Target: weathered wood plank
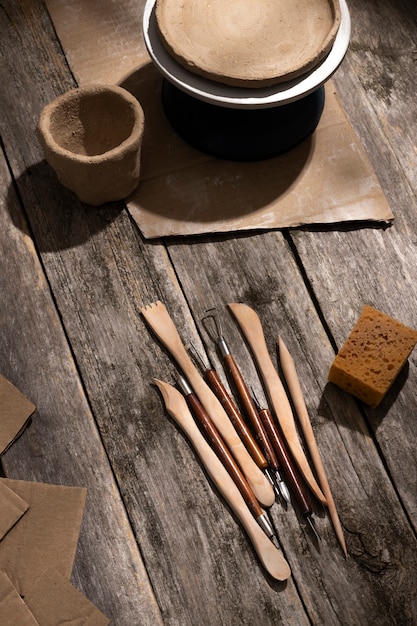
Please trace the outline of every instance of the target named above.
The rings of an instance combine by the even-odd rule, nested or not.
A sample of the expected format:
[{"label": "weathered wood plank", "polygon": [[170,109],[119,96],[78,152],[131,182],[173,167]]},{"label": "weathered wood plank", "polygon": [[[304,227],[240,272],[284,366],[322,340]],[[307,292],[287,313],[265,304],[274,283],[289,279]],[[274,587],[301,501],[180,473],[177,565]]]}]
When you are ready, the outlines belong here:
[{"label": "weathered wood plank", "polygon": [[3,268],[0,273],[1,313],[1,372],[35,403],[37,409],[27,430],[2,458],[6,475],[13,478],[59,484],[84,486],[88,488],[87,503],[74,571],[74,579],[79,587],[105,613],[121,624],[133,624],[139,612],[150,622],[158,624],[160,617],[122,501],[115,485],[112,470],[107,459],[58,315],[24,217],[7,170],[5,159],[0,159],[0,188],[7,192],[7,197],[1,197],[0,228],[0,252]]},{"label": "weathered wood plank", "polygon": [[[3,457],[3,466],[7,475],[14,478],[88,487],[87,503],[74,571],[74,581],[87,597],[118,624],[129,626],[138,622],[138,614],[145,623],[161,623],[160,614],[122,501],[104,449],[57,312],[47,279],[38,258],[37,251],[2,151],[0,165],[0,255],[2,268],[0,274],[1,312],[1,371],[39,407],[28,429]],[[7,147],[7,158],[20,178],[18,182],[24,196],[26,187],[31,187],[33,170],[26,166],[39,160],[38,147],[33,130],[40,104],[39,91],[45,96],[61,70],[69,76],[61,56],[55,56],[50,26],[39,7],[32,4],[3,3],[0,8],[2,97],[1,102],[1,137]],[[60,203],[51,197],[48,185],[48,172],[39,165],[38,176],[47,175],[40,197],[31,195],[29,209],[40,203],[59,212]],[[52,242],[46,229],[45,238],[50,250]],[[52,47],[52,60],[47,57],[49,40]],[[10,54],[16,50],[21,51],[21,55]]]},{"label": "weathered wood plank", "polygon": [[[30,86],[31,114],[21,120],[22,126],[16,137],[13,126],[6,130],[4,141],[13,169],[19,176],[17,184],[54,298],[104,444],[130,517],[164,620],[168,624],[209,624],[254,623],[269,615],[271,621],[288,622],[295,609],[299,625],[309,622],[294,583],[278,584],[266,578],[246,538],[207,480],[187,442],[165,415],[158,394],[149,386],[153,375],[170,378],[173,370],[163,353],[159,353],[139,314],[139,307],[159,296],[174,303],[181,316],[186,305],[165,250],[161,245],[144,245],[126,211],[114,206],[93,210],[83,207],[59,185],[43,162],[33,133],[38,109],[67,86],[67,77],[56,85],[49,82],[50,67],[39,63],[39,53],[28,35],[25,45],[33,47],[24,67],[14,67],[22,90]],[[121,615],[117,615],[117,624],[155,624],[155,619],[147,613],[130,622]],[[28,27],[25,20],[19,14],[14,18],[21,33]],[[111,559],[114,570],[113,584],[117,590],[121,572]],[[36,33],[39,22],[36,11],[31,17],[31,29]],[[60,470],[58,449],[56,463],[48,470],[52,476]],[[9,459],[8,471],[16,468],[20,455],[17,449],[14,463]],[[45,469],[48,459],[39,458],[39,474]],[[95,463],[83,446],[77,452]],[[126,577],[130,572],[121,558],[120,565]],[[11,102],[15,94],[13,84],[8,94]],[[182,325],[193,320],[188,312]],[[46,32],[47,24],[42,24],[42,32]],[[89,533],[100,532],[89,527]]]},{"label": "weathered wood plank", "polygon": [[[224,332],[248,380],[257,381],[253,365],[236,325],[225,310],[225,302],[238,301],[251,305],[261,317],[271,355],[276,359],[276,337],[281,333],[294,356],[299,369],[319,446],[323,455],[345,532],[350,557],[346,562],[342,558],[328,518],[318,518],[318,527],[323,539],[319,556],[301,530],[294,515],[274,507],[273,516],[281,533],[285,553],[293,568],[297,586],[309,609],[310,618],[317,623],[391,623],[399,614],[406,624],[416,616],[415,602],[417,561],[414,555],[416,541],[377,449],[359,410],[350,398],[342,398],[335,388],[326,385],[328,369],[335,354],[302,280],[290,249],[281,233],[270,233],[217,243],[181,244],[169,246],[169,251],[188,301],[197,319],[202,318],[204,303],[223,311]],[[342,592],[349,588],[348,596]]]},{"label": "weathered wood plank", "polygon": [[[395,215],[394,224],[387,229],[328,230],[324,232],[293,232],[292,237],[337,345],[342,344],[356,320],[363,305],[368,303],[417,329],[415,274],[416,270],[417,188],[415,140],[417,133],[415,114],[415,96],[417,89],[415,66],[417,8],[414,2],[397,3],[387,0],[378,3],[378,9],[359,0],[352,0],[353,26],[351,51],[335,78],[341,99],[349,116],[364,144]],[[415,489],[417,477],[417,464],[415,455],[416,357],[414,352],[410,359],[410,366],[383,404],[375,411],[366,410],[367,419],[380,447],[393,481],[415,529],[417,516]],[[336,258],[345,259],[344,264],[335,262]]]},{"label": "weathered wood plank", "polygon": [[[341,70],[339,88],[386,189],[394,174],[401,207],[412,206],[410,220],[397,222],[391,230],[292,232],[290,240],[280,233],[171,243],[166,248],[159,242],[145,243],[122,206],[114,205],[89,211],[63,190],[42,160],[33,132],[40,107],[73,83],[45,14],[27,1],[2,4],[6,38],[2,38],[2,84],[8,85],[1,106],[3,141],[29,223],[72,353],[63,339],[59,322],[47,336],[54,310],[35,271],[27,274],[24,286],[32,307],[20,309],[12,297],[17,284],[11,283],[6,311],[15,311],[6,325],[14,350],[6,365],[27,392],[39,390],[39,362],[59,338],[59,355],[44,362],[57,379],[52,388],[44,372],[41,381],[46,394],[38,430],[30,430],[8,454],[8,469],[49,477],[78,477],[81,451],[94,464],[86,441],[74,439],[71,459],[59,447],[70,435],[51,440],[52,460],[34,453],[44,450],[43,431],[56,428],[56,415],[64,408],[80,439],[93,414],[132,525],[165,624],[218,624],[341,623],[414,623],[417,614],[415,538],[402,506],[412,512],[415,504],[413,480],[400,465],[404,433],[411,438],[406,454],[412,455],[411,412],[404,420],[404,409],[416,403],[411,394],[414,361],[410,367],[410,378],[387,411],[376,420],[374,413],[366,416],[380,447],[379,451],[357,404],[325,383],[334,349],[325,329],[328,327],[339,345],[355,320],[360,301],[369,294],[374,303],[393,307],[386,312],[400,313],[397,297],[389,299],[394,290],[402,297],[405,322],[413,323],[412,236],[415,202],[409,190],[413,167],[407,167],[407,177],[396,159],[399,148],[378,125],[378,99],[369,98],[367,88],[356,84],[358,72],[351,53]],[[271,512],[295,576],[286,586],[271,582],[264,575],[242,531],[213,490],[184,437],[165,415],[160,397],[150,384],[153,375],[171,381],[173,368],[167,355],[155,342],[138,313],[142,305],[157,298],[165,301],[184,338],[207,339],[199,323],[205,308],[215,304],[223,311],[225,302],[238,299],[255,307],[264,323],[271,352],[275,354],[275,334],[281,331],[297,363],[316,433],[345,529],[351,557],[344,561],[328,519],[317,510],[317,523],[324,540],[319,554],[294,512],[274,505]],[[155,624],[153,600],[145,581],[134,601],[118,595],[120,574],[133,585],[126,557],[117,558],[113,552],[113,578],[106,577],[109,597],[95,588],[96,597],[112,605],[112,580],[119,604],[112,609],[116,624]],[[113,539],[114,530],[101,518],[89,523],[82,538],[76,575],[87,594],[91,572],[83,569],[101,532]],[[225,331],[245,373],[262,398],[262,390],[251,360],[234,322],[225,314]],[[7,256],[17,268],[23,268],[31,242],[19,217],[12,225],[21,243],[18,252]],[[360,44],[376,10],[361,0],[353,0],[355,14],[363,20],[363,31],[355,30]],[[325,328],[294,258],[293,241],[326,322]],[[35,315],[40,332],[33,350],[31,336],[21,331]],[[128,551],[133,550],[127,524],[118,529],[118,547],[128,536]],[[95,465],[89,469],[94,490],[99,480]],[[130,608],[143,602],[147,608],[139,616]],[[383,272],[387,260],[397,271]],[[11,53],[23,42],[22,55]],[[97,497],[95,507],[108,506]],[[19,207],[12,193],[11,206]],[[75,421],[75,413],[88,417]],[[395,127],[395,116],[387,126]]]}]

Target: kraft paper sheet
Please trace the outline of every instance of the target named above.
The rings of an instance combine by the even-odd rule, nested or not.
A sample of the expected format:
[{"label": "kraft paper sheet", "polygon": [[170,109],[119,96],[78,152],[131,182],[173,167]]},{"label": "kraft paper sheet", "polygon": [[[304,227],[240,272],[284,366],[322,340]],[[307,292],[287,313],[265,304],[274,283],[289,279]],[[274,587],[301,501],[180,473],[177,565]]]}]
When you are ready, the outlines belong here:
[{"label": "kraft paper sheet", "polygon": [[29,400],[9,381],[4,376],[0,374],[0,456],[4,453],[23,431],[27,424],[29,419],[36,409],[36,406]]},{"label": "kraft paper sheet", "polygon": [[[107,626],[109,619],[69,582],[74,561],[87,492],[85,488],[65,486],[0,478],[0,624],[15,626],[55,626],[59,624],[82,623],[86,626]],[[0,439],[6,448],[13,442],[35,407],[21,392],[4,377],[0,376],[0,420]]]},{"label": "kraft paper sheet", "polygon": [[0,482],[0,542],[9,530],[13,527],[29,508],[28,502],[26,502],[3,482]]},{"label": "kraft paper sheet", "polygon": [[39,622],[35,618],[4,571],[0,570],[0,623],[4,626],[39,626]]},{"label": "kraft paper sheet", "polygon": [[47,0],[47,5],[71,68],[79,84],[100,83],[120,84],[137,97],[145,111],[145,133],[142,151],[141,184],[127,201],[128,208],[145,238],[292,227],[310,224],[328,224],[358,221],[391,222],[393,215],[366,154],[344,113],[331,80],[327,83],[325,109],[316,132],[300,146],[285,155],[264,161],[249,163],[230,162],[211,158],[187,145],[170,126],[163,112],[160,96],[162,77],[149,59],[142,37],[142,10],[145,2],[96,0],[85,3],[74,3],[69,0]]},{"label": "kraft paper sheet", "polygon": [[21,596],[25,596],[32,586],[35,580],[47,567],[58,570],[63,576],[70,580],[75,556],[86,497],[86,488],[71,487],[1,478],[0,482],[10,489],[28,504],[28,510],[0,541],[0,569],[4,570]]}]

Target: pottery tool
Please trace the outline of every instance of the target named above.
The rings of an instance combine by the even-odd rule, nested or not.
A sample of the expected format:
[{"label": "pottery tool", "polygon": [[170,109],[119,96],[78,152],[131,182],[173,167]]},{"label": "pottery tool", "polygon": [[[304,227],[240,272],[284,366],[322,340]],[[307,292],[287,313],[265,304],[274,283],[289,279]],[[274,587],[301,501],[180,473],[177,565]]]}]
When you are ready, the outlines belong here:
[{"label": "pottery tool", "polygon": [[209,442],[238,488],[252,514],[262,529],[275,545],[277,545],[277,541],[274,530],[266,514],[262,509],[252,491],[248,483],[239,468],[232,455],[220,436],[212,421],[185,378],[179,375],[178,378],[178,384],[184,395],[190,407],[192,413],[196,418],[204,432]]},{"label": "pottery tool", "polygon": [[344,553],[347,557],[347,550],[343,531],[339,517],[324,467],[311,424],[295,365],[294,361],[285,344],[282,338],[279,336],[278,341],[280,362],[283,372],[290,394],[294,406],[312,459],[321,487],[326,498],[330,516],[338,539]]},{"label": "pottery tool", "polygon": [[282,468],[291,493],[294,497],[300,513],[306,519],[316,538],[320,541],[320,537],[315,526],[312,507],[301,480],[295,468],[282,440],[274,422],[272,415],[268,408],[262,408],[254,395],[258,412],[270,439],[273,445],[281,467]]},{"label": "pottery tool", "polygon": [[282,581],[288,579],[291,574],[290,568],[282,554],[266,535],[254,518],[237,487],[227,471],[198,428],[191,414],[184,397],[179,391],[169,384],[159,380],[154,380],[162,394],[167,410],[189,439],[213,482],[225,500],[231,508],[243,526],[261,562],[270,575],[276,579]]},{"label": "pottery tool", "polygon": [[237,433],[222,405],[206,383],[193,363],[165,306],[162,302],[158,301],[140,309],[147,322],[163,345],[167,348],[190,383],[196,395],[207,412],[234,456],[258,501],[264,506],[271,507],[275,500],[275,496],[272,486],[267,478],[253,460]]},{"label": "pottery tool", "polygon": [[192,350],[203,370],[203,377],[224,408],[236,430],[256,464],[264,471],[271,483],[278,496],[280,496],[279,489],[275,479],[268,466],[268,462],[252,434],[234,401],[228,392],[215,369],[206,363],[202,356],[192,343]]},{"label": "pottery tool", "polygon": [[305,480],[316,497],[323,504],[327,504],[326,499],[319,486],[312,472],[299,439],[290,403],[278,373],[273,364],[269,354],[260,320],[256,312],[247,305],[239,303],[227,304],[235,317],[251,349],[261,373],[268,397],[291,453]]},{"label": "pottery tool", "polygon": [[[287,502],[291,501],[288,490],[280,474],[279,464],[272,446],[255,406],[248,388],[224,337],[218,316],[214,314],[214,309],[208,309],[203,321],[211,337],[218,345],[223,361],[226,372],[232,380],[256,439],[261,449],[267,460],[269,466],[273,472],[279,495]],[[208,322],[212,322],[212,328],[208,329]]]}]

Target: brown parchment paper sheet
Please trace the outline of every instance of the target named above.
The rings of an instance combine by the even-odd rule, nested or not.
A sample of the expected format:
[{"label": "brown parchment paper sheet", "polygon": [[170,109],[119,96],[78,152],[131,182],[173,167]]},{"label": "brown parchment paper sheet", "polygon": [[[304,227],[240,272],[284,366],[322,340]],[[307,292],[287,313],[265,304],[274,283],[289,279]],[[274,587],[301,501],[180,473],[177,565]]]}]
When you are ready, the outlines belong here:
[{"label": "brown parchment paper sheet", "polygon": [[24,500],[4,483],[0,481],[0,542],[7,533],[18,521],[22,516],[28,510],[29,506]]},{"label": "brown parchment paper sheet", "polygon": [[187,145],[170,126],[163,112],[160,96],[162,77],[149,59],[142,36],[142,9],[144,2],[101,0],[75,4],[69,0],[47,0],[46,3],[72,70],[79,84],[100,83],[120,84],[138,98],[145,111],[145,133],[142,151],[141,184],[127,201],[128,208],[145,238],[290,227],[311,224],[326,224],[356,221],[391,221],[394,217],[370,163],[338,100],[332,80],[327,83],[325,109],[317,129],[312,137],[286,155],[264,161],[249,163],[230,162],[211,158]]},{"label": "brown parchment paper sheet", "polygon": [[0,623],[4,626],[39,626],[39,622],[34,617],[5,572],[0,569]]},{"label": "brown parchment paper sheet", "polygon": [[71,575],[77,546],[86,497],[86,489],[1,478],[2,482],[28,504],[28,510],[0,542],[0,569],[4,570],[20,595],[24,596],[31,587],[35,579],[47,568],[56,569],[69,580]]},{"label": "brown parchment paper sheet", "polygon": [[0,456],[3,454],[22,432],[26,426],[29,419],[36,409],[36,406],[28,399],[9,381],[4,376],[0,374]]},{"label": "brown parchment paper sheet", "polygon": [[67,625],[100,626],[107,626],[111,621],[102,613],[81,593],[65,578],[57,570],[45,570],[35,581],[29,592],[25,596],[25,602],[36,618],[40,625],[55,625],[63,626]]},{"label": "brown parchment paper sheet", "polygon": [[[110,620],[69,583],[74,561],[87,494],[86,488],[23,481],[0,477],[0,625],[30,626],[52,624],[82,623],[86,626],[106,626]],[[0,443],[7,448],[12,444],[36,407],[11,383],[0,374]]]}]

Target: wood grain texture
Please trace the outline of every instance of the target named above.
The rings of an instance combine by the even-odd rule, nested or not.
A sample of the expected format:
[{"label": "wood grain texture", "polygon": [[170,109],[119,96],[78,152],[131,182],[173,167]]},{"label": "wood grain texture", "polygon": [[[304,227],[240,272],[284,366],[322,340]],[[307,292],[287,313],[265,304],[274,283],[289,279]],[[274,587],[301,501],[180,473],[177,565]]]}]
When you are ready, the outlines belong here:
[{"label": "wood grain texture", "polygon": [[[345,341],[364,304],[370,304],[413,328],[417,328],[415,277],[416,267],[416,199],[417,182],[415,160],[416,121],[414,112],[416,87],[415,56],[417,48],[416,24],[416,6],[411,2],[382,2],[377,11],[364,11],[360,3],[353,1],[350,6],[358,15],[353,24],[351,52],[336,78],[337,86],[347,112],[369,154],[384,191],[395,214],[394,224],[386,230],[368,229],[337,232],[293,234],[295,243],[338,347]],[[416,530],[417,502],[411,491],[417,477],[417,466],[415,458],[415,436],[414,409],[416,402],[414,376],[416,356],[413,352],[407,368],[384,403],[375,411],[367,411],[367,420],[380,446],[391,475]],[[336,268],[329,253],[334,248],[347,261]]]},{"label": "wood grain texture", "polygon": [[[119,612],[134,620],[139,608],[158,624],[159,612],[149,588],[149,582],[121,499],[86,397],[43,271],[38,259],[8,173],[3,157],[0,164],[1,188],[9,190],[8,199],[2,203],[0,235],[2,266],[0,288],[2,295],[2,372],[30,397],[34,399],[37,409],[27,430],[3,457],[3,466],[9,478],[88,487],[87,506],[82,526],[74,577],[78,585],[93,602],[111,617],[116,617]],[[114,582],[114,571],[119,569],[119,582],[128,598],[128,602],[120,596]],[[143,589],[139,596],[133,572]]]},{"label": "wood grain texture", "polygon": [[[73,581],[118,626],[178,626],[310,624],[413,624],[417,618],[416,485],[417,469],[415,457],[416,355],[379,410],[369,411],[326,382],[336,348],[343,343],[365,301],[417,329],[415,273],[417,204],[414,102],[417,82],[412,58],[416,48],[417,9],[411,0],[350,1],[353,29],[351,50],[335,78],[345,108],[366,148],[397,218],[391,228],[316,228],[248,235],[144,242],[122,202],[93,209],[82,205],[61,186],[43,160],[34,132],[41,106],[75,84],[43,4],[22,0],[0,2],[0,79],[1,179],[0,368],[39,407],[30,427],[2,459],[7,476],[86,486],[89,493]],[[245,378],[262,401],[265,395],[247,346],[225,304],[242,301],[255,309],[263,323],[270,353],[276,358],[276,337],[280,333],[294,358],[319,448],[344,530],[349,556],[343,557],[326,513],[316,505],[315,516],[322,541],[319,551],[294,511],[275,504],[270,511],[293,576],[284,584],[267,577],[237,520],[219,497],[183,434],[165,412],[162,399],[151,383],[154,376],[172,383],[174,366],[166,350],[156,341],[139,314],[142,306],[159,299],[165,303],[182,337],[208,352],[226,384],[219,359],[200,322],[206,308],[216,305],[224,318],[224,333]]]},{"label": "wood grain texture", "polygon": [[[323,539],[319,558],[314,558],[308,531],[297,531],[299,520],[273,507],[273,515],[282,531],[280,536],[288,539],[283,548],[304,598],[308,597],[309,614],[319,623],[339,619],[335,613],[351,624],[381,619],[380,613],[383,602],[387,625],[399,611],[410,620],[415,611],[413,596],[415,589],[413,547],[415,539],[360,410],[350,397],[341,397],[337,390],[326,385],[327,374],[334,352],[299,274],[291,252],[281,234],[271,234],[222,242],[222,247],[213,254],[216,244],[210,242],[191,249],[185,245],[172,247],[171,254],[184,289],[189,288],[189,303],[198,311],[200,305],[191,287],[197,279],[210,304],[224,310],[224,332],[247,380],[258,380],[242,337],[226,314],[224,302],[243,301],[257,310],[263,323],[271,355],[276,353],[276,337],[279,331],[296,355],[317,441],[326,463],[329,479],[345,532],[349,557],[347,562],[340,552],[329,521],[324,517],[316,519],[318,530]],[[407,554],[407,573],[403,579],[403,560],[397,557]],[[221,269],[223,279],[221,283],[215,280]],[[405,592],[400,597],[397,591],[399,584]],[[349,588],[349,599],[343,593],[343,588]],[[393,579],[386,576],[387,564]],[[191,255],[195,270],[191,270]],[[305,558],[298,558],[301,550]]]},{"label": "wood grain texture", "polygon": [[[88,493],[74,573],[74,581],[90,600],[117,623],[118,615],[125,624],[134,624],[141,613],[148,623],[161,623],[160,616],[138,548],[87,398],[41,261],[29,221],[38,222],[46,228],[44,242],[50,249],[52,242],[48,235],[47,212],[53,209],[57,220],[65,214],[65,200],[56,203],[48,181],[50,175],[40,162],[40,152],[34,133],[37,114],[45,100],[54,95],[52,80],[65,66],[62,57],[55,56],[58,50],[44,10],[40,11],[31,3],[3,3],[0,9],[1,51],[2,58],[14,48],[22,51],[13,66],[2,62],[1,79],[3,84],[1,114],[1,134],[6,153],[0,153],[0,220],[0,254],[2,269],[0,273],[1,311],[1,372],[36,404],[37,410],[28,429],[3,457],[3,467],[7,476],[11,478],[87,487]],[[51,57],[45,61],[47,32],[52,46]],[[72,79],[68,76],[60,85],[65,89]],[[15,180],[11,179],[8,166],[12,168]],[[37,185],[45,173],[43,184]]]}]

